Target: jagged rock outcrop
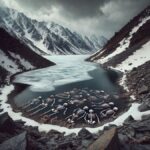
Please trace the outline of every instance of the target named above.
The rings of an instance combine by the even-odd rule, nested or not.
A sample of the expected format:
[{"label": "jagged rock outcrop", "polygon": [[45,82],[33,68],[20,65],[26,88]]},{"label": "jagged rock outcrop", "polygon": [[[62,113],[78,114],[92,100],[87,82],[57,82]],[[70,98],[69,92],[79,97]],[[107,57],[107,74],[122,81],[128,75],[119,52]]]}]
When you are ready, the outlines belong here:
[{"label": "jagged rock outcrop", "polygon": [[26,135],[27,137],[26,132],[24,132],[16,136],[11,138],[12,139],[7,139],[9,140],[5,141],[1,144],[0,145],[0,150],[26,150],[27,146],[27,140]]}]

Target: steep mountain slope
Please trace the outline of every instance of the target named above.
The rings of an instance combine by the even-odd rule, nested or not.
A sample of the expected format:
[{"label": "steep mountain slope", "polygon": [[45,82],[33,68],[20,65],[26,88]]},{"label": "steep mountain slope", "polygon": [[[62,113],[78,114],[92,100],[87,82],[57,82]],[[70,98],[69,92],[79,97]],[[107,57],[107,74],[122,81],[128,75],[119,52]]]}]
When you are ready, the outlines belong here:
[{"label": "steep mountain slope", "polygon": [[88,59],[88,60],[98,62],[104,65],[109,66],[115,67],[115,68],[123,71],[128,70],[132,70],[133,67],[137,67],[141,65],[150,60],[150,6],[149,6],[137,16],[134,18],[108,41],[108,42],[104,47],[103,49],[97,52]]},{"label": "steep mountain slope", "polygon": [[1,81],[3,80],[6,75],[10,74],[10,75],[15,73],[32,69],[46,67],[52,65],[54,65],[55,64],[51,62],[42,57],[34,52],[28,47],[17,39],[13,37],[7,32],[4,29],[0,28],[0,70],[1,76],[0,74]]},{"label": "steep mountain slope", "polygon": [[43,22],[39,22],[35,20],[33,20],[29,18],[22,13],[20,13],[15,10],[7,8],[1,8],[0,6],[0,26],[1,26],[9,31],[12,35],[17,37],[29,46],[36,52],[39,54],[83,54],[92,53],[101,48],[105,44],[107,40],[102,36],[98,37],[83,37],[77,33],[76,32],[72,32],[67,28],[65,28],[53,22],[49,23]]},{"label": "steep mountain slope", "polygon": [[4,85],[6,81],[7,75],[8,77],[9,72],[2,67],[0,65],[0,88],[2,84],[3,85]]}]

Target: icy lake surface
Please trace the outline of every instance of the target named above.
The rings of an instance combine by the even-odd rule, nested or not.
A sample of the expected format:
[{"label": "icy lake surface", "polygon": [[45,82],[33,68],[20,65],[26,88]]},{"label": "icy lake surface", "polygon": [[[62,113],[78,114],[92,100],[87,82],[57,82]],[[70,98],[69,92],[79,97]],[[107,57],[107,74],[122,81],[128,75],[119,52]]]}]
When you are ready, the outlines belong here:
[{"label": "icy lake surface", "polygon": [[[21,112],[28,118],[30,118],[40,122],[42,121],[43,117],[48,116],[48,120],[47,120],[49,124],[58,125],[66,127],[67,126],[66,122],[72,119],[74,113],[76,113],[81,109],[87,109],[81,112],[85,114],[79,114],[79,117],[74,118],[74,128],[79,127],[83,125],[88,126],[87,121],[87,114],[91,109],[97,117],[91,121],[89,125],[96,127],[100,122],[105,120],[103,113],[109,108],[101,108],[101,104],[106,104],[113,111],[113,115],[122,111],[127,107],[127,103],[125,98],[122,102],[118,97],[121,89],[117,86],[116,79],[118,79],[118,75],[115,71],[103,69],[100,65],[93,63],[84,61],[89,56],[82,56],[80,55],[76,56],[69,56],[47,56],[46,58],[56,63],[56,65],[54,66],[28,72],[17,75],[15,79],[14,83],[16,87],[16,95],[12,94],[10,102],[12,106]],[[24,84],[30,85],[25,87]],[[114,113],[113,109],[117,110]],[[59,109],[59,111],[56,110]]]},{"label": "icy lake surface", "polygon": [[[105,71],[96,64],[94,63],[86,62],[85,59],[89,56],[85,55],[70,55],[64,56],[44,56],[48,59],[56,63],[56,65],[42,69],[40,69],[24,73],[16,76],[15,83],[21,83],[30,85],[30,90],[36,92],[43,92],[54,91],[56,88],[57,87],[64,85],[85,81],[89,81],[96,77],[91,76],[91,72],[94,72],[95,70],[99,71],[93,76],[97,76],[99,78],[99,82],[104,86],[107,86],[111,88],[109,89],[113,88],[113,84],[109,81],[107,77],[105,77]],[[102,78],[99,77],[102,76]]]}]

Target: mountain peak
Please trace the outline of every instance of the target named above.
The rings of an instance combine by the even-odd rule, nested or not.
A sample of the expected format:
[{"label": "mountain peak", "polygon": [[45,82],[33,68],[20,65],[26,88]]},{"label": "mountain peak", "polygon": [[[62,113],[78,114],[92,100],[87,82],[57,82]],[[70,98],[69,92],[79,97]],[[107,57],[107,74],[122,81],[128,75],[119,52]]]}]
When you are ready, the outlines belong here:
[{"label": "mountain peak", "polygon": [[7,30],[12,35],[18,38],[23,42],[26,44],[37,53],[40,54],[90,54],[94,52],[98,49],[102,48],[105,43],[103,38],[99,38],[95,39],[88,37],[88,40],[84,37],[78,33],[70,31],[69,29],[62,26],[54,22],[43,22],[45,21],[40,22],[36,20],[34,20],[17,11],[13,9],[5,8],[0,7],[0,12],[2,12],[0,16],[0,26],[1,26]]}]

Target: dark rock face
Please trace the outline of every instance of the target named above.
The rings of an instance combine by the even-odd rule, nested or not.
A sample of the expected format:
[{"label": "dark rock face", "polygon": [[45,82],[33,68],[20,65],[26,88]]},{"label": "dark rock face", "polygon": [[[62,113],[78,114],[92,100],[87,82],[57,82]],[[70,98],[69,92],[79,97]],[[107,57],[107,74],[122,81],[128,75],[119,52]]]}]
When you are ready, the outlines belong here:
[{"label": "dark rock face", "polygon": [[82,138],[83,139],[89,139],[93,138],[93,136],[89,131],[84,128],[78,133],[78,136]]},{"label": "dark rock face", "polygon": [[24,132],[20,134],[14,137],[13,137],[10,139],[6,141],[1,144],[0,145],[0,150],[26,150],[27,146],[26,132]]},{"label": "dark rock face", "polygon": [[[6,78],[8,74],[8,71],[7,71],[3,68],[0,66],[0,87],[7,83]],[[1,95],[1,90],[0,93]]]},{"label": "dark rock face", "polygon": [[121,150],[149,150],[149,145],[145,145],[137,144],[133,145],[135,144],[124,144]]},{"label": "dark rock face", "polygon": [[[52,130],[50,132],[46,133],[41,133],[39,132],[37,127],[28,127],[24,126],[24,122],[20,121],[15,121],[15,122],[7,115],[9,114],[2,114],[4,115],[0,115],[0,129],[4,129],[0,131],[0,150],[60,150],[64,149],[79,150],[84,149],[86,150],[87,148],[95,139],[91,133],[84,129],[80,132],[79,136],[75,136],[77,135],[73,134],[66,136],[62,133]],[[8,130],[8,126],[9,124],[9,128]],[[9,132],[12,131],[14,132]]]},{"label": "dark rock face", "polygon": [[119,137],[119,138],[121,142],[122,148],[124,150],[128,150],[129,148],[129,150],[133,148],[133,149],[137,149],[138,150],[139,148],[139,146],[144,150],[144,148],[148,148],[149,147],[150,149],[150,129],[149,125],[150,121],[150,116],[148,115],[149,116],[144,116],[141,121],[134,121],[136,120],[130,121],[130,124],[127,124],[122,127],[120,127],[119,131],[118,129],[119,135],[118,133]]},{"label": "dark rock face", "polygon": [[147,98],[139,107],[139,111],[143,112],[144,111],[150,110],[150,98]]},{"label": "dark rock face", "polygon": [[[38,68],[47,67],[55,64],[51,62],[37,54],[31,49],[27,46],[21,42],[16,38],[15,38],[9,34],[9,33],[4,30],[5,29],[0,28],[0,49],[10,58],[8,59],[14,60],[14,58],[10,56],[10,54],[8,53],[12,52],[18,55],[22,58],[26,60],[32,64],[34,66]],[[18,61],[18,64],[23,70],[24,66],[20,63]],[[17,61],[16,59],[15,61]]]},{"label": "dark rock face", "polygon": [[[150,117],[148,114],[147,116],[143,116],[141,121],[136,121],[131,117],[126,120],[123,127],[120,128],[119,133],[119,138],[122,144],[122,149],[124,150],[128,150],[132,149],[137,150],[143,150],[150,149],[150,126],[149,128],[150,121]],[[149,92],[150,84],[150,72],[149,65],[150,67],[150,62],[148,62],[138,67],[133,69],[131,72],[127,73],[127,85],[131,94],[132,94],[136,97],[136,101],[142,102],[140,106],[139,107],[139,111],[143,112],[144,111],[150,110],[150,90]]]},{"label": "dark rock face", "polygon": [[140,95],[141,94],[145,94],[149,92],[148,86],[144,85],[142,87],[138,89],[138,94]]},{"label": "dark rock face", "polygon": [[134,118],[131,116],[129,116],[124,122],[124,124],[129,124],[134,121]]},{"label": "dark rock face", "polygon": [[120,150],[120,145],[117,132],[116,128],[113,128],[109,130],[104,132],[105,133],[101,136],[92,144],[90,146],[88,149],[89,150]]},{"label": "dark rock face", "polygon": [[[93,150],[132,150],[130,149],[139,150],[140,147],[141,149],[142,150],[149,149],[150,147],[150,126],[149,128],[150,120],[150,116],[144,116],[141,121],[136,121],[131,117],[129,117],[123,127],[118,127],[111,126],[107,127],[107,131],[105,127],[104,133],[103,131],[102,131],[96,135],[91,133],[85,129],[81,130],[78,135],[73,134],[66,136],[65,137],[64,133],[60,133],[57,131],[51,130],[50,132],[46,133],[41,133],[39,132],[37,127],[30,127],[24,126],[24,122],[18,121],[14,122],[8,115],[5,114],[0,116],[0,120],[12,120],[7,122],[10,125],[9,130],[7,128],[3,128],[3,131],[0,130],[0,150],[61,150],[65,149],[70,150],[88,150],[86,149]],[[9,132],[13,127],[14,131],[15,132]],[[0,127],[1,129],[3,125],[1,122]]]},{"label": "dark rock face", "polygon": [[146,63],[142,65],[137,68],[133,69],[130,73],[127,74],[127,85],[131,93],[131,94],[135,95],[137,99],[143,102],[146,101],[148,102],[150,97],[150,90],[149,92],[150,86],[150,71],[149,67],[150,65],[150,61],[146,62]]},{"label": "dark rock face", "polygon": [[16,127],[14,122],[13,121],[8,115],[8,113],[5,113],[1,115],[0,118],[0,132],[6,132],[7,131],[9,133],[13,133],[15,129],[15,127]]}]

